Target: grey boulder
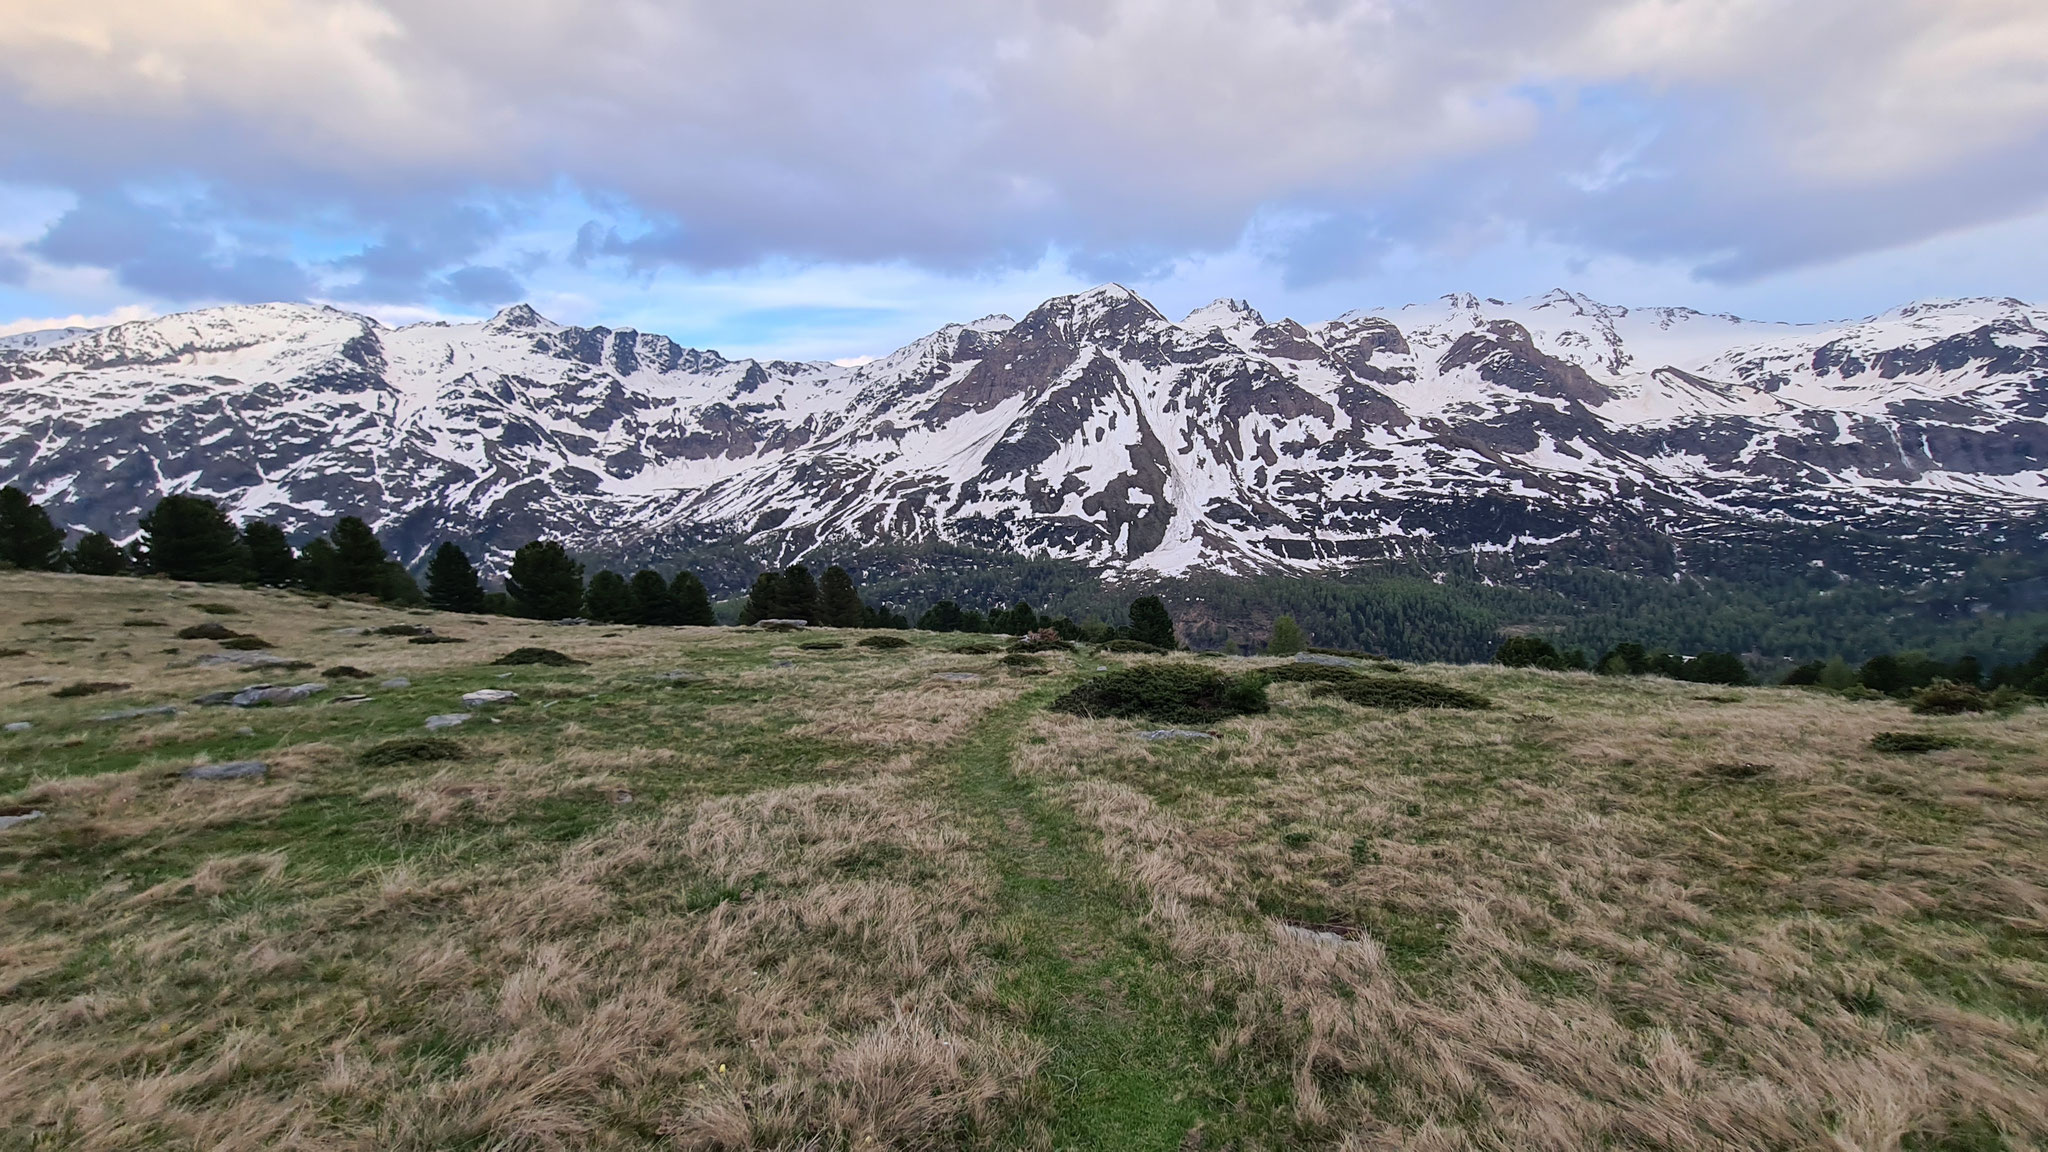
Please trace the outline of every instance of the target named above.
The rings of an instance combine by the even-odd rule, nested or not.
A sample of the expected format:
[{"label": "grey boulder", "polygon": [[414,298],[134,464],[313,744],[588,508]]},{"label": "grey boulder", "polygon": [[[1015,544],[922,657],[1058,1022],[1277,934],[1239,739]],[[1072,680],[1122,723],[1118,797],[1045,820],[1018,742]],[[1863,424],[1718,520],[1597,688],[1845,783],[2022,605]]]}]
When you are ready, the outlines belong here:
[{"label": "grey boulder", "polygon": [[264,762],[250,760],[198,766],[185,770],[182,774],[185,778],[206,781],[259,778],[267,774],[267,766]]}]

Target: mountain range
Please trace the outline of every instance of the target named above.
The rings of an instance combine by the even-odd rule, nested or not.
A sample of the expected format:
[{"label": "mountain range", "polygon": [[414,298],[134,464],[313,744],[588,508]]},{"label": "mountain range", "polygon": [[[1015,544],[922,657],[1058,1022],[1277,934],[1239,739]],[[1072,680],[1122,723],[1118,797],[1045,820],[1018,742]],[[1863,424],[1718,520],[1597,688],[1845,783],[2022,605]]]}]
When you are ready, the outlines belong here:
[{"label": "mountain range", "polygon": [[1463,295],[1309,324],[1265,318],[1244,301],[1220,300],[1175,321],[1121,285],[1050,299],[1024,315],[953,324],[861,366],[726,357],[635,330],[560,325],[519,304],[480,322],[388,325],[336,308],[284,303],[222,307],[130,323],[0,338],[0,481],[22,485],[71,528],[132,537],[138,516],[165,492],[195,492],[302,533],[360,513],[409,561],[451,538],[499,563],[521,542],[552,535],[589,554],[657,562],[709,547],[740,547],[766,561],[892,544],[944,543],[1080,561],[1108,574],[1328,570],[1428,553],[1500,554],[1523,564],[1567,560],[1667,573],[1719,547],[1762,547],[1785,564],[1847,564],[1926,546],[2040,552],[2048,492],[2048,312],[2014,299],[1916,302],[1861,321],[1814,325],[1764,323],[1682,309],[1612,307],[1563,290],[1514,302]]}]

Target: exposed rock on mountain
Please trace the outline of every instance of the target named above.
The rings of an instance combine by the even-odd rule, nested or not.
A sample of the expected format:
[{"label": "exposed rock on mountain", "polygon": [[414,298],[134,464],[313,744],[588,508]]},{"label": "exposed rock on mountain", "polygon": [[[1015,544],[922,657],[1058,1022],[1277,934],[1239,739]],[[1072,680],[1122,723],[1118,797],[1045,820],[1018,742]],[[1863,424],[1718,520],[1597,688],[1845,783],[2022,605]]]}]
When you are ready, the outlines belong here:
[{"label": "exposed rock on mountain", "polygon": [[72,527],[132,535],[138,515],[166,491],[194,491],[303,531],[357,512],[415,559],[446,535],[505,551],[545,533],[584,548],[648,558],[737,538],[769,554],[934,539],[1162,572],[1330,567],[1427,548],[1574,555],[1682,555],[1693,542],[1799,535],[1817,526],[1872,526],[1890,540],[1967,539],[1989,547],[2042,547],[2014,518],[2048,509],[2048,313],[2012,299],[1923,302],[1860,322],[1814,326],[1757,323],[1677,309],[1625,310],[1561,291],[1513,304],[1467,296],[1309,325],[1265,318],[1243,301],[1217,301],[1176,323],[1116,285],[1047,301],[1017,322],[1001,316],[949,327],[862,367],[729,359],[629,329],[561,327],[521,304],[480,323],[386,327],[367,317],[299,304],[233,307],[0,343],[0,479],[25,486]]}]

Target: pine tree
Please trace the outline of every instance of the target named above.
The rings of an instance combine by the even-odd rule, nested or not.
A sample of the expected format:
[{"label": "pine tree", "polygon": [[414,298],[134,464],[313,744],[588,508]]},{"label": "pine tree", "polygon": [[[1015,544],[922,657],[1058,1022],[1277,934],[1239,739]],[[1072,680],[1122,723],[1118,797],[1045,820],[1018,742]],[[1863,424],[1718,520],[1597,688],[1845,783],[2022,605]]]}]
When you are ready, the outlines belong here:
[{"label": "pine tree", "polygon": [[188,495],[165,496],[141,521],[143,552],[150,570],[176,579],[203,582],[239,582],[249,575],[248,557],[237,529],[212,501]]},{"label": "pine tree", "polygon": [[1162,600],[1157,596],[1143,596],[1132,602],[1130,609],[1130,630],[1132,639],[1166,649],[1178,647],[1171,618]]},{"label": "pine tree", "polygon": [[1282,615],[1274,620],[1265,653],[1274,656],[1290,656],[1300,653],[1306,646],[1306,638],[1302,630],[1291,615]]},{"label": "pine tree", "polygon": [[452,542],[444,542],[438,547],[429,564],[426,599],[431,606],[443,611],[476,613],[484,610],[484,594],[477,572],[463,551]]},{"label": "pine tree", "polygon": [[826,570],[820,582],[817,623],[825,626],[850,628],[861,626],[862,604],[855,585],[848,573],[841,566],[833,565]]},{"label": "pine tree", "polygon": [[401,563],[395,560],[387,560],[380,571],[374,595],[388,603],[412,606],[422,605],[426,602],[417,583],[408,569]]},{"label": "pine tree", "polygon": [[276,587],[290,586],[298,581],[297,559],[282,529],[261,520],[252,520],[244,525],[242,533],[243,543],[249,554],[252,575],[258,583]]},{"label": "pine tree", "polygon": [[385,566],[390,557],[367,524],[360,517],[346,516],[338,521],[331,535],[336,554],[335,575],[336,592],[343,594],[381,595],[386,585]]},{"label": "pine tree", "polygon": [[299,578],[302,585],[312,591],[330,594],[338,593],[338,561],[334,544],[323,535],[310,540],[299,552]]},{"label": "pine tree", "polygon": [[84,536],[68,559],[68,566],[72,572],[91,575],[113,576],[126,574],[129,568],[129,560],[125,551],[104,534],[95,532]]},{"label": "pine tree", "polygon": [[670,590],[676,613],[676,623],[687,626],[716,626],[717,620],[706,587],[696,575],[688,571],[679,571]]},{"label": "pine tree", "polygon": [[657,626],[671,626],[679,622],[675,604],[668,582],[656,571],[643,569],[635,574],[628,583],[629,602],[627,619],[632,623]]},{"label": "pine tree", "polygon": [[916,625],[919,630],[938,632],[957,632],[962,630],[964,615],[956,603],[950,600],[943,600],[929,607],[919,618]]},{"label": "pine tree", "polygon": [[[629,589],[626,580],[616,572],[606,569],[598,572],[590,580],[584,594],[583,615],[590,620],[606,623],[625,623],[635,619],[637,576],[634,589]],[[661,584],[665,595],[666,585],[656,576],[656,582]]]},{"label": "pine tree", "polygon": [[811,623],[818,623],[819,587],[806,566],[799,564],[784,569],[783,577],[781,609],[777,614],[780,618],[804,620]]},{"label": "pine tree", "polygon": [[32,501],[24,491],[11,485],[0,489],[0,559],[21,569],[54,570],[63,560],[64,532],[53,525],[44,509]]},{"label": "pine tree", "polygon": [[583,599],[583,567],[569,556],[562,544],[556,541],[535,541],[517,549],[506,582],[506,590],[521,616],[547,620],[571,618],[580,611]]},{"label": "pine tree", "polygon": [[782,573],[765,572],[758,575],[749,591],[748,598],[741,611],[739,621],[743,625],[752,625],[764,619],[779,618],[785,597]]}]

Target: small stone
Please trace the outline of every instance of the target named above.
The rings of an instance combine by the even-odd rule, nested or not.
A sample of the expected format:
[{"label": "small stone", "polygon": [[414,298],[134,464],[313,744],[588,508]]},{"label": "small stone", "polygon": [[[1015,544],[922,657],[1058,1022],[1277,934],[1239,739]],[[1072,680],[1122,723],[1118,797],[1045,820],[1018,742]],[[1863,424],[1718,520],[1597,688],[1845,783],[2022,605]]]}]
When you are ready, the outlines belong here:
[{"label": "small stone", "polygon": [[507,703],[518,699],[518,694],[509,690],[493,689],[483,689],[464,694],[461,698],[462,703],[472,710],[488,706]]},{"label": "small stone", "polygon": [[168,705],[154,707],[138,708],[120,710],[95,717],[95,721],[106,722],[122,721],[151,716],[171,716],[177,714],[178,708]]},{"label": "small stone", "polygon": [[654,675],[654,679],[658,681],[671,682],[690,682],[704,679],[702,675],[682,670],[671,670]]},{"label": "small stone", "polygon": [[1176,729],[1163,729],[1142,732],[1138,734],[1142,739],[1154,741],[1183,740],[1193,740],[1204,741],[1216,739],[1213,734],[1199,731]]},{"label": "small stone", "polygon": [[31,730],[33,726],[31,722],[19,721],[17,722],[11,722],[4,725],[4,730],[8,732],[25,732]]},{"label": "small stone", "polygon": [[0,831],[44,817],[44,813],[40,810],[20,809],[0,810]]},{"label": "small stone", "polygon": [[980,681],[984,678],[980,674],[956,672],[935,673],[934,678],[943,681],[953,683],[971,683]]},{"label": "small stone", "polygon": [[775,632],[790,632],[804,630],[809,627],[808,621],[801,619],[774,618],[757,621],[757,626],[766,631]]},{"label": "small stone", "polygon": [[401,677],[394,677],[381,682],[379,686],[385,689],[401,689],[410,687],[411,683],[408,679]]},{"label": "small stone", "polygon": [[326,685],[318,681],[286,687],[260,687],[247,689],[233,695],[227,703],[237,707],[252,707],[266,705],[285,705],[298,702],[326,689]]},{"label": "small stone", "polygon": [[350,704],[371,701],[373,697],[362,694],[350,694],[337,697],[333,702],[339,704]]},{"label": "small stone", "polygon": [[197,658],[195,665],[202,666],[283,667],[295,668],[310,667],[308,663],[258,652],[229,651],[203,655]]},{"label": "small stone", "polygon": [[553,624],[557,626],[584,626],[590,624],[587,619],[570,617],[554,621]]},{"label": "small stone", "polygon": [[796,662],[786,659],[782,659],[771,662],[771,667],[776,668],[785,668],[794,666]]},{"label": "small stone", "polygon": [[210,781],[264,777],[267,773],[267,766],[264,762],[251,760],[199,766],[185,770],[182,774],[187,779]]},{"label": "small stone", "polygon": [[431,716],[426,719],[424,726],[429,730],[435,730],[459,726],[471,718],[471,713],[443,714]]},{"label": "small stone", "polygon": [[235,729],[236,735],[247,736],[254,736],[256,731],[251,727],[243,726]]}]

